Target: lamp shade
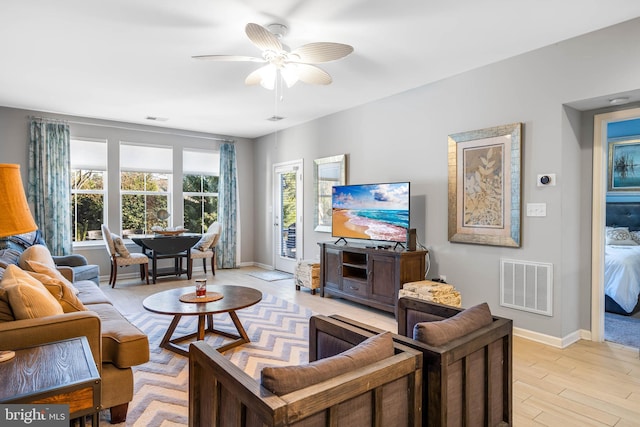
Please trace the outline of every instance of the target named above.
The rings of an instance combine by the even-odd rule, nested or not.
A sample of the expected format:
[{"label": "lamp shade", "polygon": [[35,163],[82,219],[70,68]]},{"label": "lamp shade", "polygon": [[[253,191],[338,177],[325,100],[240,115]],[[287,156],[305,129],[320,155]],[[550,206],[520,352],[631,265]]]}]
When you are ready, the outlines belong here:
[{"label": "lamp shade", "polygon": [[20,165],[16,164],[0,164],[0,237],[4,237],[33,231],[38,228],[33,218],[27,202],[20,173]]}]

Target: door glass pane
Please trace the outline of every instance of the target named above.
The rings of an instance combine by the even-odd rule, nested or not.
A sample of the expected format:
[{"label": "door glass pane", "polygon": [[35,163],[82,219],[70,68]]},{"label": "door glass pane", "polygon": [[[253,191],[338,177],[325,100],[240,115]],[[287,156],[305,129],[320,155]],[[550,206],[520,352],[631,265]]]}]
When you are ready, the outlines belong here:
[{"label": "door glass pane", "polygon": [[296,208],[297,204],[296,195],[296,171],[282,173],[280,176],[280,198],[281,202],[280,211],[280,233],[281,237],[280,254],[282,257],[296,259],[296,246],[297,241],[296,232],[296,223],[297,213]]}]

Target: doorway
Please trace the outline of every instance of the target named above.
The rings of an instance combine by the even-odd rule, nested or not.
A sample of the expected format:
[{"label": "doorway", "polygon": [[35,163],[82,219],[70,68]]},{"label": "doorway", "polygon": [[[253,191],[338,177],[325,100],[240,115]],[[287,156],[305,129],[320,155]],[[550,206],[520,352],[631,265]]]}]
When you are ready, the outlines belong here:
[{"label": "doorway", "polygon": [[640,117],[640,108],[632,108],[630,109],[595,115],[594,122],[593,167],[593,194],[592,219],[592,285],[591,328],[591,340],[598,342],[604,341],[605,335],[605,304],[604,271],[605,235],[607,193],[608,151],[608,125],[615,122],[628,120]]},{"label": "doorway", "polygon": [[273,233],[274,239],[274,268],[281,271],[293,273],[298,260],[303,258],[302,250],[303,210],[303,160],[297,160],[290,162],[275,164],[273,175],[273,195],[274,199],[273,220],[274,229]]}]

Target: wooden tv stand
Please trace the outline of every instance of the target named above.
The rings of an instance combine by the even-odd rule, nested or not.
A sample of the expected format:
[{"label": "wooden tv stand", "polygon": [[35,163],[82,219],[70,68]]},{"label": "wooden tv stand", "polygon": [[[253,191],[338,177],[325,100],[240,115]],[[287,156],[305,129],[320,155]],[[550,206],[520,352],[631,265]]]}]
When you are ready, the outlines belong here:
[{"label": "wooden tv stand", "polygon": [[425,273],[425,259],[427,251],[423,250],[415,251],[396,251],[392,249],[382,249],[348,245],[338,245],[331,243],[319,243],[321,248],[320,289],[321,296],[330,295],[343,298],[385,311],[396,313],[398,294],[399,290],[404,283],[423,280]]}]

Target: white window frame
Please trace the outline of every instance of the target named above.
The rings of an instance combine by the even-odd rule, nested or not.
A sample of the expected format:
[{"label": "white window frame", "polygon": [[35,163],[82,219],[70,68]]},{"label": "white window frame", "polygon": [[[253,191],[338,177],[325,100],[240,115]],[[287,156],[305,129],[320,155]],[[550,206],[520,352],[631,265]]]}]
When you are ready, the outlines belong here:
[{"label": "white window frame", "polygon": [[[120,159],[119,182],[120,180],[119,191],[119,200],[121,208],[120,227],[121,235],[123,231],[123,220],[122,216],[123,206],[123,196],[128,195],[151,196],[167,196],[167,209],[169,213],[173,212],[173,164],[173,146],[146,144],[121,141],[119,153]],[[171,160],[169,163],[171,169],[161,169],[155,170],[151,166],[142,167],[138,170],[134,167],[130,167],[123,170],[122,149],[123,146],[135,146],[149,148],[153,148],[171,151]],[[122,173],[134,173],[167,175],[167,191],[150,191],[146,190],[147,186],[146,177],[145,180],[145,190],[122,190]],[[171,227],[173,223],[173,219],[171,215],[167,221],[167,226]],[[153,164],[154,162],[143,159],[145,165]],[[145,229],[146,227],[146,205],[145,203]]]},{"label": "white window frame", "polygon": [[[76,167],[72,163],[70,169],[72,174],[78,170],[85,171],[102,172],[103,190],[85,190],[70,188],[70,195],[71,199],[69,202],[74,210],[78,207],[73,202],[75,195],[84,194],[92,194],[101,195],[103,199],[102,223],[106,222],[108,207],[108,173],[107,152],[108,148],[106,139],[79,137],[70,138],[72,146],[74,142],[100,143],[105,145],[104,156],[104,162],[95,162],[98,164],[104,164],[104,166],[99,166],[96,168],[86,165],[78,165],[81,167]],[[93,240],[77,241],[73,240],[73,235],[77,235],[77,221],[72,224],[73,232],[72,236],[73,246],[89,246],[98,244],[103,245],[103,240]],[[75,216],[77,220],[77,211]]]}]

